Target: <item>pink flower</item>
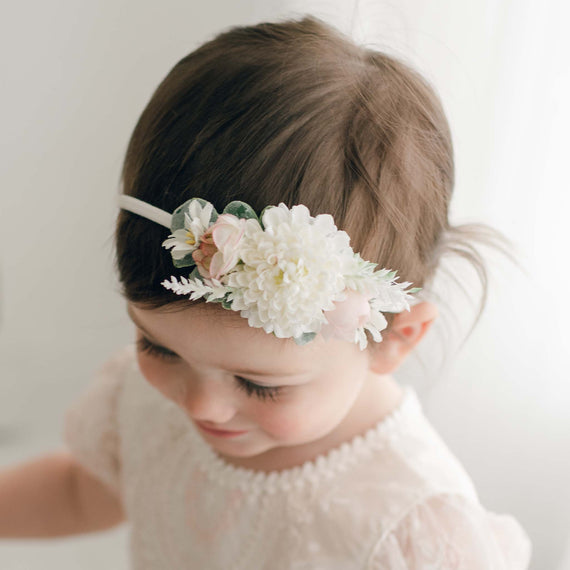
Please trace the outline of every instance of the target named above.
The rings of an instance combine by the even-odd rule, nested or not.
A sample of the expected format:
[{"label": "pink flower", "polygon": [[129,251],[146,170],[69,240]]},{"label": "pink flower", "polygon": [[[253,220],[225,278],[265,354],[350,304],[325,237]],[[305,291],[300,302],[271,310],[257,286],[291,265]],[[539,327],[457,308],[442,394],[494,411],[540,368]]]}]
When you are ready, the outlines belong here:
[{"label": "pink flower", "polygon": [[245,229],[245,220],[230,214],[221,214],[214,224],[208,228],[201,237],[199,247],[191,254],[201,275],[206,278],[218,280],[235,266],[239,259],[238,251]]},{"label": "pink flower", "polygon": [[321,333],[324,339],[336,338],[350,342],[355,342],[355,337],[356,331],[367,323],[370,317],[370,308],[369,301],[370,297],[357,292],[353,290],[346,290],[346,299],[334,303],[336,307],[332,310],[323,312],[328,323],[322,326]]}]

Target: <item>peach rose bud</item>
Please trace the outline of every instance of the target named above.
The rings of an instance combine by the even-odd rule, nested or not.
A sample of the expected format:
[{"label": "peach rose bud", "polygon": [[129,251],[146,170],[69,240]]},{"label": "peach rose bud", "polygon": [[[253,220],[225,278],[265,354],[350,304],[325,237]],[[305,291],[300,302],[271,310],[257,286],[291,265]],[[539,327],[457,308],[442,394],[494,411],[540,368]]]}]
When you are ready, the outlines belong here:
[{"label": "peach rose bud", "polygon": [[360,328],[366,324],[370,316],[370,308],[369,301],[370,297],[352,290],[346,290],[346,298],[342,301],[335,302],[335,309],[324,313],[327,323],[321,327],[321,334],[325,340],[332,338],[354,342],[356,330]]},{"label": "peach rose bud", "polygon": [[199,248],[192,254],[201,275],[205,277],[218,280],[235,266],[239,260],[238,252],[239,246],[245,230],[245,220],[229,214],[222,214],[203,236]]}]

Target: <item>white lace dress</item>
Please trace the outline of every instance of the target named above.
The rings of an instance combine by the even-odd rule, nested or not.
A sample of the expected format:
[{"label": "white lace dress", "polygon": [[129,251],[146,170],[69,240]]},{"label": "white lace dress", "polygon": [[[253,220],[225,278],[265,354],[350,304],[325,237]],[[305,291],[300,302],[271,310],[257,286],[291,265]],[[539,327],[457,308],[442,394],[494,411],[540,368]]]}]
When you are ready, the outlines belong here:
[{"label": "white lace dress", "polygon": [[414,389],[405,385],[405,397],[398,409],[365,434],[300,467],[267,474],[228,465],[207,446],[185,415],[145,381],[138,369],[133,345],[120,351],[99,370],[91,386],[66,414],[65,441],[79,460],[120,495],[130,522],[132,567],[137,570],[477,570],[527,570],[532,546],[524,530],[511,515],[491,513],[481,506],[470,478],[426,419]]}]

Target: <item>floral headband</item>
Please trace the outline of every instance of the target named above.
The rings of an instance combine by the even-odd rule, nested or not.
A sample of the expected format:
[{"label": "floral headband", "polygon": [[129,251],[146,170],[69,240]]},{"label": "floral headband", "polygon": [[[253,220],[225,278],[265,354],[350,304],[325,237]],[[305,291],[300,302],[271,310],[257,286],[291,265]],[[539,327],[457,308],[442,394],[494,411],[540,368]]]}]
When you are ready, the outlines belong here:
[{"label": "floral headband", "polygon": [[207,302],[218,302],[226,309],[239,312],[252,327],[261,328],[279,338],[293,338],[298,345],[311,341],[319,332],[325,339],[336,338],[359,344],[361,350],[367,346],[367,330],[376,343],[382,340],[380,332],[388,326],[383,312],[395,313],[410,309],[409,305],[416,300],[411,296],[421,288],[406,289],[411,283],[396,283],[396,272],[385,269],[376,271],[377,264],[365,261],[350,247],[347,233],[336,228],[332,216],[323,214],[312,217],[304,204],[289,208],[283,203],[265,208],[259,218],[248,204],[238,201],[229,202],[220,216],[211,203],[199,198],[190,199],[176,209],[172,215],[147,203],[126,195],[119,195],[119,207],[168,227],[172,233],[161,245],[170,250],[175,268],[194,267],[188,278],[172,276],[160,284],[179,295],[189,295],[190,300],[203,299]]}]

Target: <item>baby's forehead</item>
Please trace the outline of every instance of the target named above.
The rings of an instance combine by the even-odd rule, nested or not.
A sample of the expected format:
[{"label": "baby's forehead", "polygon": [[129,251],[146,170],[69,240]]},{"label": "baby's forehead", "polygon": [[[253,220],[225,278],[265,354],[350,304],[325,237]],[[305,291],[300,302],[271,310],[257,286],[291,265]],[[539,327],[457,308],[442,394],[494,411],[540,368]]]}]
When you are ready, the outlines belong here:
[{"label": "baby's forehead", "polygon": [[199,312],[195,314],[201,326],[210,329],[214,336],[222,340],[236,339],[243,344],[244,349],[254,348],[271,351],[272,354],[287,357],[299,356],[303,353],[311,352],[314,345],[298,346],[292,338],[278,338],[272,333],[267,333],[263,328],[250,325],[246,317],[237,312],[224,309],[218,305],[214,306],[210,305],[205,308],[203,303],[201,308],[197,308]]},{"label": "baby's forehead", "polygon": [[202,302],[194,303],[190,302],[187,307],[182,306],[166,309],[167,314],[179,315],[175,318],[178,325],[193,330],[198,334],[202,334],[213,342],[218,342],[223,345],[229,344],[242,346],[244,351],[253,350],[270,352],[274,357],[293,358],[299,358],[305,355],[309,356],[314,353],[319,344],[317,339],[303,346],[297,345],[292,338],[278,338],[272,333],[267,333],[263,328],[252,326],[248,323],[248,318],[235,311],[224,309],[220,304]]}]

